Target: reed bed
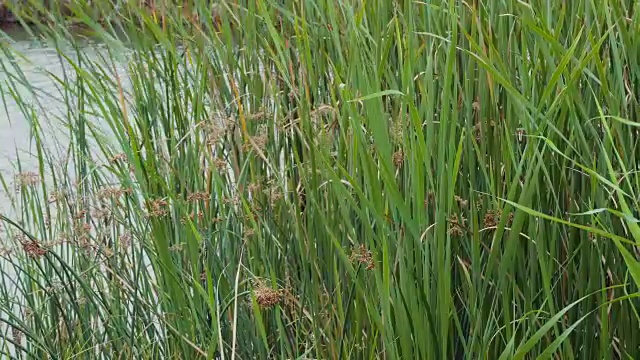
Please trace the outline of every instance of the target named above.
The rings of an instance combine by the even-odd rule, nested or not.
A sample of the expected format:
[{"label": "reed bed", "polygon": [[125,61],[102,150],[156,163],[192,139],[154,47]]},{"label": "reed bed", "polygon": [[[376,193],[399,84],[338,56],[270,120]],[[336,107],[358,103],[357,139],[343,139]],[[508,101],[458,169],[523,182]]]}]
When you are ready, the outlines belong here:
[{"label": "reed bed", "polygon": [[[2,216],[4,281],[0,290],[1,340],[4,355],[20,359],[251,359],[631,359],[640,357],[640,228],[638,224],[640,86],[640,3],[631,1],[519,1],[320,0],[192,1],[178,4],[156,0],[152,7],[134,2],[72,1],[65,18],[55,15],[30,27],[35,34],[53,43],[70,70],[57,79],[66,114],[50,120],[67,131],[70,140],[64,163],[54,159],[45,146],[44,111],[36,100],[41,92],[25,81],[21,69],[8,59],[0,63],[9,77],[1,86],[4,101],[15,101],[32,124],[33,147],[39,166],[2,180],[5,190],[12,193],[14,213]],[[69,21],[83,26],[102,45],[99,57],[86,55],[91,44],[66,27]],[[19,55],[8,46],[3,48],[5,60]]]}]

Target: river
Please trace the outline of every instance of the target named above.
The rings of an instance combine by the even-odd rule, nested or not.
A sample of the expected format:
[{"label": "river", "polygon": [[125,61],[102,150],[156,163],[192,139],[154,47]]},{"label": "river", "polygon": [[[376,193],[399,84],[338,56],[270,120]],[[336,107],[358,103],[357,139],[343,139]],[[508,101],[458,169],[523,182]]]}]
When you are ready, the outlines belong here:
[{"label": "river", "polygon": [[[71,65],[61,56],[53,43],[32,36],[21,28],[0,28],[0,213],[14,219],[20,219],[20,206],[15,206],[11,199],[17,197],[14,188],[14,177],[20,173],[39,173],[39,162],[31,121],[35,116],[41,129],[43,147],[47,155],[47,162],[54,164],[64,164],[71,141],[64,124],[68,117],[66,113],[68,106],[64,101],[63,90],[56,78],[68,84],[74,84],[74,72]],[[7,280],[15,277],[15,268],[0,258],[1,279],[5,293],[0,300],[16,302],[11,306],[18,315],[22,294],[13,287],[13,281]],[[105,49],[103,44],[85,40],[86,46],[82,48],[83,55],[98,60],[99,52]],[[17,245],[8,239],[9,233],[5,225],[0,224],[0,250]],[[51,185],[53,177],[45,172],[44,178],[39,180]],[[19,98],[28,103],[26,108],[14,95],[12,91],[20,91]],[[125,74],[125,63],[116,66],[116,71]],[[0,323],[0,340],[6,331],[5,323]],[[73,181],[73,168],[69,168],[69,179]],[[73,60],[73,50],[64,53]],[[2,307],[2,312],[9,306],[5,303]],[[14,348],[9,345],[10,352],[14,353]],[[8,344],[0,341],[0,346]]]},{"label": "river", "polygon": [[[67,107],[60,84],[55,81],[56,77],[68,83],[74,82],[74,73],[71,66],[59,53],[52,43],[32,36],[21,28],[15,27],[0,30],[0,46],[4,46],[4,51],[0,52],[0,89],[2,96],[0,100],[0,175],[9,189],[0,186],[0,213],[7,214],[13,211],[10,201],[14,178],[18,173],[38,172],[38,159],[30,122],[30,117],[24,116],[24,110],[12,93],[11,89],[20,89],[21,98],[30,102],[30,110],[35,112],[44,135],[42,139],[48,154],[55,161],[63,162],[70,141],[64,125]],[[98,53],[105,48],[103,44],[85,40],[86,46],[83,50],[84,56],[99,59]],[[125,73],[125,63],[115,68],[120,73]],[[74,59],[73,50],[65,54]],[[18,83],[22,77],[28,86]],[[7,52],[10,47],[12,56]]]}]

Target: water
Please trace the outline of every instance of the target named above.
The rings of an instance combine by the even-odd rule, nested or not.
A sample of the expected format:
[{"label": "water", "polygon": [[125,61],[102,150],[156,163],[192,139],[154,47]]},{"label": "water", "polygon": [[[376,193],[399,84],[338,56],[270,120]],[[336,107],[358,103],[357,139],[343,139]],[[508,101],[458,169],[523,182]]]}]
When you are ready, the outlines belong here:
[{"label": "water", "polygon": [[[8,90],[9,86],[7,82],[12,75],[18,75],[12,68],[7,71],[0,72],[0,81],[4,107],[0,113],[0,174],[6,179],[12,178],[16,170],[14,166],[19,157],[24,163],[24,168],[32,168],[38,164],[34,162],[33,157],[28,155],[31,149],[31,128],[27,118],[23,115],[19,105]],[[54,82],[44,72],[49,71],[59,74],[62,70],[62,66],[58,60],[54,49],[40,42],[30,40],[26,32],[9,29],[8,33],[15,42],[12,46],[18,51],[25,55],[26,59],[16,58],[13,64],[20,67],[23,71],[27,81],[35,87],[47,90],[55,90]],[[44,105],[53,111],[60,106],[59,102],[51,97]],[[12,66],[6,56],[2,53],[2,61],[8,66]],[[0,200],[0,211],[6,211],[5,202]]]},{"label": "water", "polygon": [[[6,89],[16,88],[8,82],[23,74],[25,86],[18,85],[22,97],[30,102],[38,119],[38,123],[44,126],[41,132],[45,135],[43,139],[46,154],[53,157],[53,163],[64,163],[70,141],[63,124],[67,119],[66,111],[68,107],[64,100],[60,85],[54,79],[54,76],[72,83],[74,79],[72,66],[59,57],[57,49],[50,43],[31,38],[26,32],[15,29],[6,30],[10,38],[11,47],[25,57],[11,60],[0,51],[0,63],[8,67],[8,71],[0,70],[0,90],[4,91],[0,103],[0,176],[10,183],[8,191],[0,186],[0,214],[5,214],[12,218],[18,215],[9,200],[13,194],[11,183],[18,172],[38,172],[39,165],[30,122],[33,115],[25,116],[19,104]],[[7,279],[16,277],[15,269],[0,258],[0,279],[9,293],[8,298],[12,298],[13,304],[24,303],[23,297]],[[104,44],[87,42],[82,54],[98,62],[105,49]],[[125,93],[130,87],[126,74],[126,58],[116,65],[116,70],[120,76]],[[8,234],[0,228],[0,247],[6,244]],[[18,305],[3,305],[0,309],[13,308],[12,312],[19,316],[20,312]],[[143,256],[142,265],[147,269],[151,269],[148,257]],[[0,322],[0,339],[7,330],[6,326]],[[35,97],[28,91],[28,87],[34,87],[38,93]],[[69,169],[68,177],[73,181],[73,169]],[[51,185],[51,179],[45,175],[44,181]],[[100,119],[89,119],[94,123],[100,123]],[[152,270],[146,276],[155,276]],[[4,46],[3,41],[0,35],[0,46]],[[72,51],[67,56],[74,58]],[[99,155],[100,151],[95,151],[93,155]]]},{"label": "water", "polygon": [[[74,73],[71,66],[58,52],[52,43],[32,37],[24,30],[17,28],[3,29],[6,35],[4,40],[0,38],[0,47],[8,43],[20,56],[10,58],[5,54],[0,52],[0,61],[7,69],[0,68],[0,89],[2,93],[0,100],[0,176],[11,186],[17,172],[38,172],[38,159],[35,153],[36,149],[29,117],[25,116],[20,105],[8,89],[19,89],[22,98],[29,102],[28,111],[35,112],[44,135],[42,139],[48,154],[53,158],[54,163],[63,163],[66,151],[70,143],[68,134],[65,132],[63,124],[67,119],[67,107],[60,84],[55,81],[54,77],[70,82],[74,82]],[[83,53],[92,59],[100,61],[100,52],[104,50],[104,44],[87,41]],[[0,213],[7,214],[14,210],[10,206],[8,191],[0,187]],[[125,63],[116,65],[116,70],[121,74],[125,74]],[[73,59],[75,57],[73,51],[69,51],[66,55]],[[28,87],[34,88],[36,95],[29,91]]]},{"label": "water", "polygon": [[[8,43],[15,52],[16,56],[0,51],[0,112],[0,180],[4,180],[5,188],[0,181],[0,213],[12,219],[20,220],[20,206],[12,202],[16,194],[14,186],[15,176],[20,173],[39,173],[39,159],[31,119],[37,118],[44,150],[47,158],[44,177],[38,181],[44,181],[51,192],[54,178],[47,171],[49,165],[60,166],[67,164],[66,173],[70,182],[74,182],[74,170],[68,159],[70,139],[64,124],[68,119],[68,106],[65,102],[61,84],[55,78],[72,84],[75,80],[71,64],[59,55],[58,51],[51,42],[32,37],[24,30],[17,28],[3,29],[5,37],[0,31],[0,46],[4,46]],[[83,51],[89,58],[99,60],[100,51],[104,50],[103,44],[87,42]],[[15,248],[17,244],[9,239],[10,235],[7,226],[0,224],[0,248]],[[11,275],[14,271],[0,259],[0,266]],[[126,64],[122,63],[115,67],[118,72],[124,74]],[[28,104],[18,102],[11,91],[20,91],[19,98]],[[70,51],[65,54],[73,59],[75,54]],[[97,150],[93,155],[100,155]],[[55,212],[54,204],[51,210]]]},{"label": "water", "polygon": [[[31,37],[26,31],[16,28],[2,30],[5,36],[0,31],[0,47],[7,49],[7,43],[22,56],[11,57],[0,50],[0,63],[6,68],[0,67],[0,90],[3,94],[0,98],[0,178],[7,182],[8,190],[0,185],[0,213],[14,219],[19,219],[19,207],[12,206],[11,199],[15,194],[13,184],[15,175],[19,173],[39,172],[39,163],[35,141],[30,120],[34,115],[25,116],[24,110],[8,89],[20,90],[20,98],[28,102],[29,111],[33,111],[42,129],[44,149],[53,164],[62,164],[66,162],[67,150],[71,143],[63,123],[68,120],[66,111],[69,106],[65,103],[61,85],[55,81],[56,77],[71,84],[75,80],[71,65],[61,57],[52,43]],[[16,272],[12,266],[0,258],[1,280],[8,292],[7,297],[1,300],[12,299],[15,303],[12,307],[15,314],[21,314],[18,304],[22,302],[22,296],[9,279],[15,278]],[[87,42],[82,54],[99,62],[104,45],[93,42]],[[15,248],[16,244],[9,240],[9,233],[7,228],[0,224],[0,248],[10,247]],[[125,62],[116,65],[116,71],[121,74],[125,74]],[[48,186],[52,184],[51,174],[45,174],[44,180]],[[0,340],[7,329],[3,322],[0,326]],[[74,168],[69,168],[69,180],[73,181]],[[73,51],[65,54],[74,59]],[[28,88],[34,88],[35,94],[31,92]],[[15,80],[23,83],[16,86]],[[12,354],[15,348],[9,347]],[[125,80],[125,88],[129,87]]]}]

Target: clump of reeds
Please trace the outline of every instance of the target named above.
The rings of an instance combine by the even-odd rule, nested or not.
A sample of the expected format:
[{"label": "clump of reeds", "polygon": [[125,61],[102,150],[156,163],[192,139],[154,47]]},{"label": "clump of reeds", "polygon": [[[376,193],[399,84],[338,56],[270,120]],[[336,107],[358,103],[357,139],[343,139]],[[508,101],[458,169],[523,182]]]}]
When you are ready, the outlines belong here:
[{"label": "clump of reeds", "polygon": [[[53,40],[67,71],[55,78],[67,117],[55,119],[71,138],[64,164],[55,163],[46,146],[38,102],[44,96],[13,62],[14,50],[3,46],[0,66],[11,78],[0,85],[5,101],[17,102],[32,125],[37,167],[21,170],[13,182],[0,180],[12,200],[12,213],[0,218],[14,240],[0,249],[4,280],[0,292],[3,354],[22,354],[23,358],[265,358],[513,359],[536,358],[640,358],[638,302],[640,279],[638,256],[638,116],[638,7],[630,2],[546,1],[352,1],[316,0],[210,1],[194,0],[179,4],[96,1],[77,1],[67,10],[105,45],[90,50],[66,28],[60,12],[35,25],[41,36]],[[27,318],[17,308],[31,308]]]}]

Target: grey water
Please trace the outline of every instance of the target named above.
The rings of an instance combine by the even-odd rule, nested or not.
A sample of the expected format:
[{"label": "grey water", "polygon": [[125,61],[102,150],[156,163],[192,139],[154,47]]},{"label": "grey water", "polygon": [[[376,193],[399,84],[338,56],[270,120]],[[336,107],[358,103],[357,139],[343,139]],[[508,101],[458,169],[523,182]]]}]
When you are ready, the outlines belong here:
[{"label": "grey water", "polygon": [[[48,163],[44,167],[69,164],[68,155],[71,142],[68,128],[65,124],[74,116],[68,112],[73,106],[73,96],[65,95],[65,87],[75,83],[75,71],[66,56],[73,62],[75,50],[58,48],[50,41],[37,37],[18,27],[0,29],[0,214],[19,221],[21,211],[19,202],[13,201],[18,197],[14,188],[15,176],[21,173],[40,173],[37,140],[41,142]],[[2,306],[3,312],[13,308],[13,313],[19,316],[23,300],[21,295],[12,284],[16,275],[15,268],[0,257],[0,280],[4,289]],[[83,58],[98,61],[105,58],[106,49],[105,45],[94,41],[84,41],[81,49]],[[15,247],[15,242],[11,241],[8,226],[0,224],[0,249]],[[126,81],[126,60],[114,65],[114,70],[123,76],[123,85],[126,89],[129,85]],[[0,339],[7,336],[9,329],[3,321],[0,325]],[[50,185],[53,175],[45,171],[44,177],[38,180]],[[69,181],[73,181],[74,168],[66,168]],[[34,125],[38,125],[38,139],[34,135]],[[15,349],[10,345],[9,352],[14,353]],[[1,317],[6,318],[4,312]]]},{"label": "grey water", "polygon": [[[51,162],[63,164],[70,144],[68,130],[64,123],[69,120],[68,110],[73,99],[67,95],[65,100],[65,85],[72,84],[75,80],[75,71],[67,59],[59,54],[62,53],[73,61],[74,51],[63,52],[50,41],[33,36],[22,28],[14,27],[0,30],[0,106],[0,178],[6,186],[0,186],[0,214],[11,214],[15,211],[10,200],[15,176],[20,173],[38,172],[39,167],[33,119],[37,119],[41,141]],[[83,57],[98,61],[104,58],[106,51],[104,44],[92,41],[85,41],[86,46],[81,49]],[[126,71],[126,61],[115,65],[115,71],[124,75]]]}]

